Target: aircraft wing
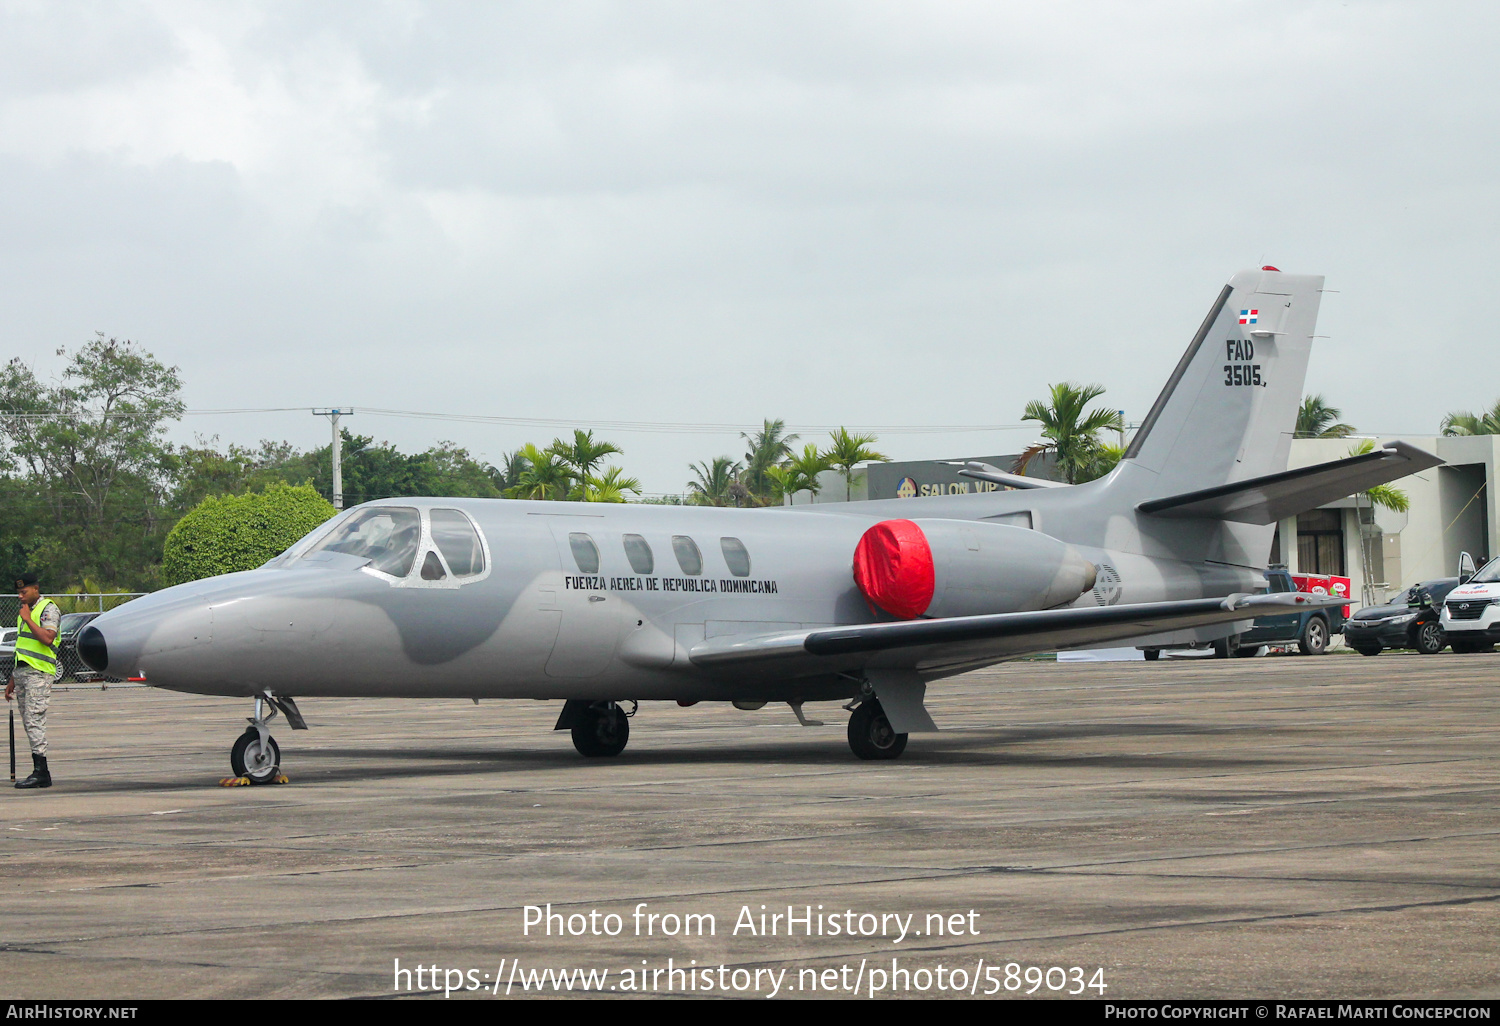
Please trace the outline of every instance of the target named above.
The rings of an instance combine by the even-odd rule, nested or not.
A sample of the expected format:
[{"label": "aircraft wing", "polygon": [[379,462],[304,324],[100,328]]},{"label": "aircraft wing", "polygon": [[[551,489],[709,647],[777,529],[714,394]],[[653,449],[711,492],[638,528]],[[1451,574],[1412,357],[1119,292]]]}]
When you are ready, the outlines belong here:
[{"label": "aircraft wing", "polygon": [[1189,628],[1248,620],[1297,608],[1345,605],[1348,599],[1297,593],[1268,595],[1235,594],[1225,597],[1098,607],[1072,608],[856,625],[755,636],[714,638],[693,646],[688,656],[695,665],[737,676],[789,678],[865,670],[912,672],[928,680],[1014,657],[1073,648],[1097,647],[1111,642]]},{"label": "aircraft wing", "polygon": [[1264,526],[1356,493],[1442,464],[1444,460],[1398,440],[1362,455],[1181,494],[1148,500],[1135,507],[1142,513],[1160,517],[1180,518],[1203,517]]}]

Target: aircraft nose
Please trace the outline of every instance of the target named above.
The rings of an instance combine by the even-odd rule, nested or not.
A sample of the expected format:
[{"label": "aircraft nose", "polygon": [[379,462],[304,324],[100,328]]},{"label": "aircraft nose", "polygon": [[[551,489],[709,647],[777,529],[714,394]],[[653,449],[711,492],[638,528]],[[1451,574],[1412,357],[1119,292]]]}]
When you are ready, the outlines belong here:
[{"label": "aircraft nose", "polygon": [[91,669],[99,673],[106,673],[108,666],[108,648],[103,633],[95,627],[89,626],[78,636],[77,649],[80,659]]}]

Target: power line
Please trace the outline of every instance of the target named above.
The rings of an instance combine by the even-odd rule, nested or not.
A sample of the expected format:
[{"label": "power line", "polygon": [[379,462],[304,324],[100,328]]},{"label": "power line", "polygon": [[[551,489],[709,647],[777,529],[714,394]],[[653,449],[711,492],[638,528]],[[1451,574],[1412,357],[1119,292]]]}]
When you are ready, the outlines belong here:
[{"label": "power line", "polygon": [[[602,430],[666,434],[735,434],[758,427],[758,423],[684,422],[513,417],[474,414],[461,414],[360,407],[361,413],[367,415],[446,422],[525,427],[567,428],[585,425]],[[787,429],[798,431],[834,431],[841,427],[857,431],[869,431],[887,434],[930,434],[977,433],[1016,430],[1036,430],[1036,425],[1023,423],[993,424],[935,424],[923,425],[790,423]],[[15,420],[128,418],[142,416],[135,412],[100,414],[88,412],[54,411],[16,413],[0,411],[0,417]],[[310,407],[187,409],[183,416],[205,416],[312,411]]]}]

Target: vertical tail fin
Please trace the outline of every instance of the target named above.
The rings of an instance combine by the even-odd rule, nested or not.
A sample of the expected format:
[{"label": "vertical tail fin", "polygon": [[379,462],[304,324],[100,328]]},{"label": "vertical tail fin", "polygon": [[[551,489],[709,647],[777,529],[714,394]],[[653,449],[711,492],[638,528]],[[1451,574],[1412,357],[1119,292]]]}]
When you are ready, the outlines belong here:
[{"label": "vertical tail fin", "polygon": [[1238,272],[1225,286],[1125,453],[1125,459],[1155,477],[1148,488],[1157,496],[1185,492],[1285,470],[1301,398],[1324,277],[1287,274],[1271,269]]}]

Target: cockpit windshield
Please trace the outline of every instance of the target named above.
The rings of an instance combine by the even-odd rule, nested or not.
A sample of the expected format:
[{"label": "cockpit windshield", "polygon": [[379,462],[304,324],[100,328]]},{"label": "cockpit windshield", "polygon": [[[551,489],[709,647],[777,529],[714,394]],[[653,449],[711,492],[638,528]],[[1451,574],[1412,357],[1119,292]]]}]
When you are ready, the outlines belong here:
[{"label": "cockpit windshield", "polygon": [[371,568],[398,577],[405,577],[410,571],[417,553],[421,530],[417,509],[404,507],[373,507],[358,512],[339,525],[304,554],[303,559],[325,551],[368,557]]}]

